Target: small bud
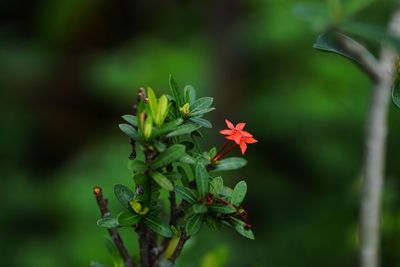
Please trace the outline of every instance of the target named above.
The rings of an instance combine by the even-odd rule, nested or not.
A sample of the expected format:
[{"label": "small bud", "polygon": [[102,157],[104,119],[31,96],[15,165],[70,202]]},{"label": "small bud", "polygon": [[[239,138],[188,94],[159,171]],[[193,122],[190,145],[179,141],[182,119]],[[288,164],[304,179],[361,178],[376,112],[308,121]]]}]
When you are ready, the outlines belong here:
[{"label": "small bud", "polygon": [[144,187],[141,185],[139,185],[136,187],[136,191],[135,191],[137,195],[143,195],[144,191]]},{"label": "small bud", "polygon": [[187,103],[185,105],[179,108],[179,110],[184,117],[187,117],[189,115],[190,109],[190,105],[191,104]]},{"label": "small bud", "polygon": [[93,190],[95,197],[96,195],[96,197],[101,195],[102,191],[101,187],[97,186],[96,187],[95,186]]}]

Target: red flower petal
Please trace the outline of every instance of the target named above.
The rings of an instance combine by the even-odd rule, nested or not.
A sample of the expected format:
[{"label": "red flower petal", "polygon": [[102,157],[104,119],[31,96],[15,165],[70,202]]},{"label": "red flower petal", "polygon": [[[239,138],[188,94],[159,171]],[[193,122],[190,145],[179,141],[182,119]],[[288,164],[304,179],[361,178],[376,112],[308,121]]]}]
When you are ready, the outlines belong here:
[{"label": "red flower petal", "polygon": [[258,142],[257,140],[251,137],[246,137],[248,138],[244,138],[245,143],[250,144]]},{"label": "red flower petal", "polygon": [[224,129],[226,130],[222,130],[218,133],[225,135],[230,135],[234,134],[234,131],[232,130]]},{"label": "red flower petal", "polygon": [[244,155],[247,148],[247,147],[246,143],[242,140],[240,143],[240,148],[243,155]]},{"label": "red flower petal", "polygon": [[236,130],[241,131],[243,130],[246,124],[247,123],[238,123],[235,128]]},{"label": "red flower petal", "polygon": [[240,144],[242,139],[242,136],[239,134],[235,134],[234,136],[234,140],[236,144]]},{"label": "red flower petal", "polygon": [[253,137],[253,135],[246,131],[242,131],[241,133],[243,137]]},{"label": "red flower petal", "polygon": [[229,129],[234,129],[235,127],[234,126],[229,120],[225,119],[225,121]]},{"label": "red flower petal", "polygon": [[224,137],[229,140],[232,140],[233,142],[234,138],[235,140],[234,135],[232,135]]}]

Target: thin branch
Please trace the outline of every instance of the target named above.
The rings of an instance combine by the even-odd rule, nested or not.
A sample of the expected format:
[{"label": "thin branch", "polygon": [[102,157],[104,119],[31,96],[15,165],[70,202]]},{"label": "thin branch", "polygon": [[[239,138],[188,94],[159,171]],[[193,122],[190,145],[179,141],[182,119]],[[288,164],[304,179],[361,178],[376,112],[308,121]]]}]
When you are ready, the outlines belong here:
[{"label": "thin branch", "polygon": [[148,230],[147,226],[142,222],[139,222],[138,227],[137,225],[137,230],[139,238],[139,243],[140,257],[141,267],[150,267],[149,258],[149,248],[147,240],[147,236]]},{"label": "thin branch", "polygon": [[[378,74],[378,78],[374,83],[368,117],[366,133],[364,167],[364,173],[362,189],[360,213],[360,267],[378,267],[380,263],[379,256],[381,202],[385,169],[386,138],[387,134],[387,116],[390,99],[391,88],[393,84],[393,80],[395,67],[395,60],[397,57],[397,52],[391,47],[384,45],[382,48],[379,64],[376,70]],[[389,32],[394,35],[400,36],[400,0],[397,0],[397,6],[388,27]]]},{"label": "thin branch", "polygon": [[[124,244],[122,239],[119,234],[118,230],[115,228],[111,228],[113,229],[107,229],[110,236],[124,261],[126,267],[134,267],[134,265],[132,259],[129,254]],[[101,187],[95,187],[94,189],[94,193],[96,200],[98,206],[100,211],[101,217],[103,218],[110,215],[110,213],[107,206],[107,201],[103,196]]]}]

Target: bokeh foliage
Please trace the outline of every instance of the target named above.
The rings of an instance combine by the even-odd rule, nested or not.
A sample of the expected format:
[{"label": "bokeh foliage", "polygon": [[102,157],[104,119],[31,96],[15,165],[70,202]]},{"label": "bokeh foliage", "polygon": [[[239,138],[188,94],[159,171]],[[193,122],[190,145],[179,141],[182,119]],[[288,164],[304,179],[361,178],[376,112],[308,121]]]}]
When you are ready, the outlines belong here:
[{"label": "bokeh foliage", "polygon": [[[249,166],[231,178],[231,187],[241,178],[246,178],[250,192],[244,204],[249,209],[257,238],[255,242],[244,240],[228,232],[216,233],[206,231],[189,243],[180,262],[184,267],[261,266],[287,267],[296,266],[356,266],[358,195],[363,148],[362,140],[370,86],[368,79],[353,65],[333,55],[322,55],[311,48],[317,34],[294,14],[299,2],[293,0],[167,1],[61,1],[3,1],[0,5],[2,13],[0,31],[0,92],[2,194],[1,199],[1,258],[3,266],[88,266],[90,259],[110,262],[101,235],[106,233],[94,225],[99,214],[91,192],[93,185],[101,184],[109,197],[112,211],[121,209],[116,200],[111,198],[113,183],[129,184],[131,177],[127,166],[129,151],[126,138],[120,134],[117,125],[120,115],[127,112],[139,86],[152,85],[160,94],[167,91],[166,77],[172,72],[182,84],[192,83],[201,95],[214,95],[217,108],[211,120],[215,129],[223,129],[223,118],[246,122],[260,143],[248,152]],[[382,266],[398,266],[400,262],[400,216],[398,148],[400,144],[399,110],[392,106],[390,113],[390,130],[388,144],[388,165],[383,217]],[[357,19],[384,26],[395,1],[376,1],[356,15]],[[223,141],[216,131],[210,130],[215,146]],[[136,249],[136,239],[132,235],[126,241],[131,248]],[[319,5],[322,1],[303,1]]]}]

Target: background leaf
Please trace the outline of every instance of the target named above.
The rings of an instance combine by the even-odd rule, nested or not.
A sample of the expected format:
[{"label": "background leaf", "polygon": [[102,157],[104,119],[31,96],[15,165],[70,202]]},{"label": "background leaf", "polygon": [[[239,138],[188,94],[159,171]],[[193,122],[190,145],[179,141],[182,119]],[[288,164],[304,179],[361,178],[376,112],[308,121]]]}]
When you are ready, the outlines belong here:
[{"label": "background leaf", "polygon": [[125,115],[123,115],[122,118],[127,122],[133,126],[137,127],[138,125],[138,120],[136,116],[129,114]]},{"label": "background leaf", "polygon": [[169,80],[170,89],[171,89],[173,96],[176,102],[178,107],[182,107],[184,103],[183,102],[182,97],[179,91],[179,88],[177,83],[174,79],[172,75],[170,75]]},{"label": "background leaf", "polygon": [[134,225],[139,222],[142,217],[142,216],[137,214],[133,214],[129,212],[126,211],[121,213],[117,216],[117,221],[120,226],[124,226],[129,227]]},{"label": "background leaf", "polygon": [[197,203],[197,197],[198,199],[197,193],[193,190],[189,188],[177,185],[175,187],[175,192],[183,199],[192,204]]}]

